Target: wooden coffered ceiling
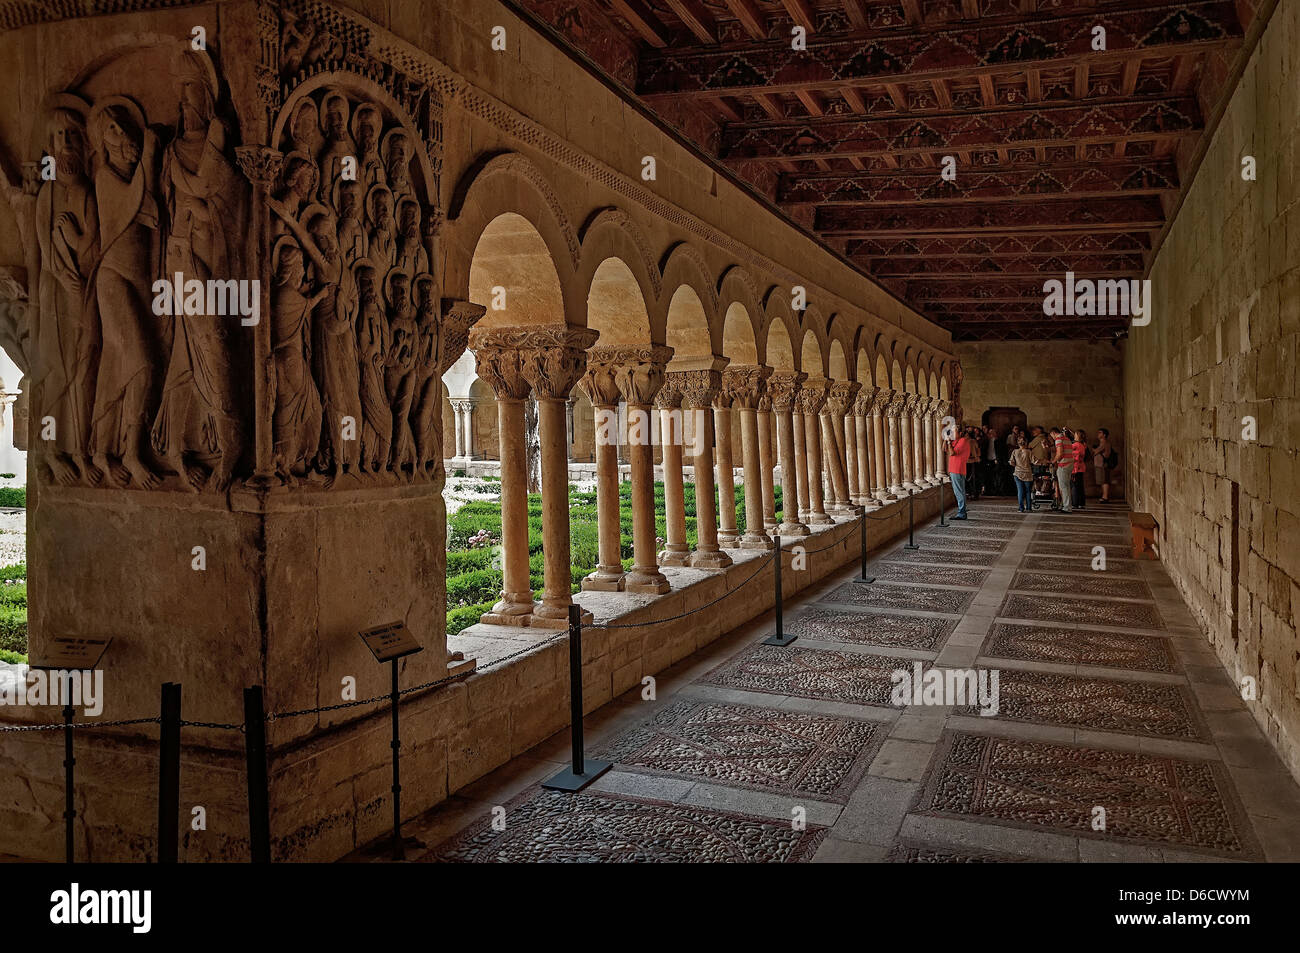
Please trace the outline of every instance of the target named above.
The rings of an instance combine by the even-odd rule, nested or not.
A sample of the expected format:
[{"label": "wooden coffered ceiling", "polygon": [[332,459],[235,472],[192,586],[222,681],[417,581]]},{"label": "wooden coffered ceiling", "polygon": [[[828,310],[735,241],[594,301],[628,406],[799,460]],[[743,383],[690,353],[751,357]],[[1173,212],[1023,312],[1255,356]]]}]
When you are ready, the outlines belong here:
[{"label": "wooden coffered ceiling", "polygon": [[[1170,3],[1129,0],[513,0],[755,189],[922,313],[951,330],[955,339],[1109,338],[1125,332],[1124,318],[1048,318],[1042,312],[1042,282],[1071,270],[1081,277],[1138,277],[1192,167],[1198,139],[1227,86],[1234,57],[1262,0]],[[796,25],[806,31],[806,52],[791,48]],[[947,155],[956,163],[954,182],[940,175]],[[1105,50],[1093,49],[1098,26],[1105,29]]]}]

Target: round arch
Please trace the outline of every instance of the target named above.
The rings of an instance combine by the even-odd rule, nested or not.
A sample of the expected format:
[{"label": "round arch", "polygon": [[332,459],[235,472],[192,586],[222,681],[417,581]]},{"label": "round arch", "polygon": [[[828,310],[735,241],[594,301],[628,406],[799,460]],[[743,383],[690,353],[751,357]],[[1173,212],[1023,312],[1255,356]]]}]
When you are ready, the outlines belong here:
[{"label": "round arch", "polygon": [[587,328],[600,332],[597,345],[647,345],[651,343],[651,327],[649,313],[641,285],[625,261],[617,257],[607,257],[596,267],[589,287],[587,301]]},{"label": "round arch", "polygon": [[484,326],[536,326],[565,324],[567,311],[560,279],[548,247],[541,235],[528,219],[514,212],[506,212],[496,217],[485,226],[470,257],[467,293],[468,301],[485,307],[485,313],[478,323]]}]

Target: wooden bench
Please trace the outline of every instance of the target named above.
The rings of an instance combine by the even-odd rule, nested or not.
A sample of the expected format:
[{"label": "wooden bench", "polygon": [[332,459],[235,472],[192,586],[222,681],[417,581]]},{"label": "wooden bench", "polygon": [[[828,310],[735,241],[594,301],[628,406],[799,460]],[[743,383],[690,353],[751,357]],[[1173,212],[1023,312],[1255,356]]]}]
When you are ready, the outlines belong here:
[{"label": "wooden bench", "polygon": [[1159,558],[1155,546],[1158,524],[1153,515],[1149,513],[1131,512],[1130,517],[1132,540],[1132,553],[1134,559],[1141,559],[1145,558],[1154,560]]}]

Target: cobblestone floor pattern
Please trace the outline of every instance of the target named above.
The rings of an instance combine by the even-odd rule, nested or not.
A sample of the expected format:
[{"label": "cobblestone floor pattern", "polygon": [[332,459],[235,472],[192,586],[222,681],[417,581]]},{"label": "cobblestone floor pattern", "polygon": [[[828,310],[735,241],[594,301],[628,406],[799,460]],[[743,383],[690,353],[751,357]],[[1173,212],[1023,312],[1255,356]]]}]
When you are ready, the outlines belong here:
[{"label": "cobblestone floor pattern", "polygon": [[[1044,511],[1018,515],[1012,501],[985,499],[970,503],[971,520],[952,528],[918,525],[916,552],[891,542],[867,566],[881,581],[859,587],[853,562],[786,604],[785,627],[799,639],[785,648],[760,644],[773,630],[768,613],[656,676],[656,698],[647,701],[640,686],[586,717],[587,750],[615,760],[615,767],[579,795],[547,791],[538,784],[568,764],[568,729],[456,793],[441,806],[407,823],[405,832],[427,846],[411,856],[422,861],[772,861],[939,863],[1224,860],[1300,861],[1300,789],[1273,752],[1158,562],[1131,560],[1126,539],[1101,573],[1092,571],[1089,535],[1120,540],[1129,522],[1119,507],[1068,515]],[[999,670],[1000,712],[987,718],[972,708],[892,704],[892,674],[922,668]]]}]

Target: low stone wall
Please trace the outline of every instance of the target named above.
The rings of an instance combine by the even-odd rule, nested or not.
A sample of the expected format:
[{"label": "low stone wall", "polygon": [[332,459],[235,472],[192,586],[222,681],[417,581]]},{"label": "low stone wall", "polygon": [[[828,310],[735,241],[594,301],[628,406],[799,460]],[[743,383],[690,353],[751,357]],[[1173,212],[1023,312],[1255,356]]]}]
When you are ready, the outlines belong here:
[{"label": "low stone wall", "polygon": [[[568,636],[552,631],[477,625],[449,638],[449,647],[477,659],[481,670],[463,679],[405,699],[401,709],[403,808],[408,817],[428,810],[458,790],[569,725]],[[774,603],[772,564],[766,553],[730,550],[737,563],[722,572],[663,568],[675,589],[661,597],[582,592],[574,598],[593,612],[596,621],[630,628],[587,628],[583,641],[584,710],[590,712],[742,624],[770,610]],[[387,706],[378,703],[371,715],[316,733],[308,741],[276,743],[278,728],[289,729],[289,724],[272,723],[270,761],[273,855],[276,860],[328,861],[383,835],[391,826],[391,728]],[[77,850],[79,859],[142,861],[152,856],[157,776],[157,735],[120,736],[111,729],[77,735]],[[45,860],[62,859],[62,736],[58,731],[6,734],[0,749],[0,853]],[[190,861],[247,859],[247,807],[241,733],[186,727],[183,733],[181,814],[198,804],[207,808],[208,831],[182,829],[181,858]],[[859,528],[855,520],[838,522],[800,541],[809,552],[806,569],[783,569],[783,592],[790,597],[859,557]],[[888,545],[907,532],[907,503],[901,500],[871,514],[867,535],[872,551]],[[938,515],[939,488],[930,488],[914,497],[917,522]],[[129,830],[122,817],[140,819]]]}]

